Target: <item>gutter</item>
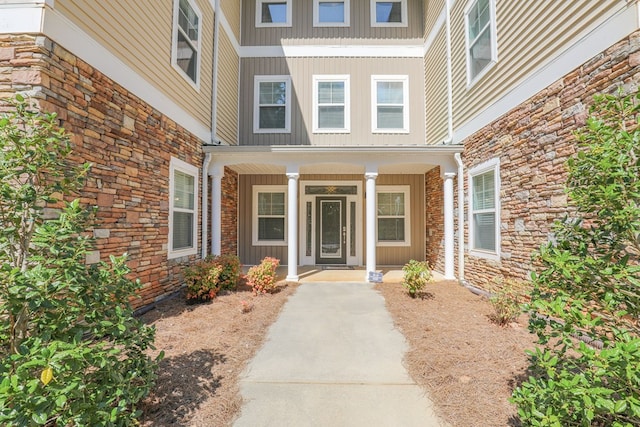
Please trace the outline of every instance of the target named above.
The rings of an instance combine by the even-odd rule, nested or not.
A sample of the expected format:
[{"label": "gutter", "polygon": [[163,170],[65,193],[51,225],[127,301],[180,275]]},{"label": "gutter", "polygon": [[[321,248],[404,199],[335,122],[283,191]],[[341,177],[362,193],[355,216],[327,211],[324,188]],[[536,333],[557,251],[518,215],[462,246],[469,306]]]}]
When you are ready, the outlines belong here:
[{"label": "gutter", "polygon": [[214,11],[215,15],[214,20],[213,70],[212,74],[211,117],[211,143],[218,146],[220,143],[216,136],[217,126],[217,97],[218,75],[219,45],[219,38],[220,16],[221,12],[220,5],[220,0],[215,0],[214,7]]}]

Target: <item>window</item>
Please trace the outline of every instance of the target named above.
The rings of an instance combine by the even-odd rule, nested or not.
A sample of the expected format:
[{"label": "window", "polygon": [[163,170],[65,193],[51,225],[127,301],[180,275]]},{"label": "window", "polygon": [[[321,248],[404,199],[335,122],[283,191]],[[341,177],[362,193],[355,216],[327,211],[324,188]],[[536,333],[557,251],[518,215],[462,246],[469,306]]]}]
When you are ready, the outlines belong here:
[{"label": "window", "polygon": [[313,123],[313,129],[314,133],[348,133],[350,130],[349,86],[349,76],[344,75],[326,76],[313,76],[313,98],[314,102]]},{"label": "window", "polygon": [[376,193],[377,197],[377,242],[379,246],[410,246],[409,196],[410,194],[409,186],[379,186]]},{"label": "window", "polygon": [[254,87],[254,97],[255,101],[254,116],[254,132],[259,133],[290,133],[291,100],[290,87],[291,81],[289,76],[255,76]]},{"label": "window", "polygon": [[328,27],[349,26],[350,22],[350,5],[349,0],[343,1],[334,1],[314,0],[314,26],[319,27]]},{"label": "window", "polygon": [[198,179],[198,168],[175,158],[171,158],[170,167],[170,174],[169,233],[169,241],[168,258],[174,258],[197,253],[197,205],[198,195],[197,191]]},{"label": "window", "polygon": [[407,0],[393,1],[370,0],[371,10],[371,27],[394,26],[407,26]]},{"label": "window", "polygon": [[200,50],[201,35],[200,30],[201,14],[196,5],[189,0],[176,0],[174,4],[174,19],[172,55],[172,62],[174,66],[184,77],[197,86],[199,82]]},{"label": "window", "polygon": [[256,0],[256,27],[290,27],[292,22],[291,0],[270,1],[266,0]]},{"label": "window", "polygon": [[467,58],[467,66],[468,84],[470,85],[488,71],[491,65],[497,61],[496,24],[495,11],[495,0],[475,0],[468,7],[465,13],[465,17]]},{"label": "window", "polygon": [[471,196],[469,217],[470,229],[470,250],[475,255],[495,259],[499,257],[500,236],[499,232],[500,222],[499,190],[500,186],[499,171],[499,159],[494,159],[469,170],[469,185]]},{"label": "window", "polygon": [[286,186],[264,186],[260,185],[253,187],[253,219],[252,236],[254,245],[286,245],[287,241],[287,223],[286,219],[287,205],[286,201],[287,197]]},{"label": "window", "polygon": [[372,132],[377,133],[405,133],[409,132],[409,121],[408,100],[409,92],[407,76],[372,76]]}]

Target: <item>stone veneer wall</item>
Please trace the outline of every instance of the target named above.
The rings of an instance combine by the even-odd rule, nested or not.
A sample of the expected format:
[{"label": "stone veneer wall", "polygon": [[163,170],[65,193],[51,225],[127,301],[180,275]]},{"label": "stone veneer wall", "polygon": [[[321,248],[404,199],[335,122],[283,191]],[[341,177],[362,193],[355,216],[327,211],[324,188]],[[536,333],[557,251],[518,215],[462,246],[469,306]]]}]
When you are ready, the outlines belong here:
[{"label": "stone veneer wall", "polygon": [[425,259],[433,269],[440,272],[444,272],[444,240],[444,224],[443,201],[444,196],[443,187],[443,180],[441,177],[440,168],[436,167],[425,174],[425,192],[426,238]]},{"label": "stone veneer wall", "polygon": [[[0,36],[0,97],[7,97],[17,91],[25,92],[38,100],[41,110],[57,112],[61,124],[72,136],[74,161],[93,163],[87,185],[81,193],[81,202],[89,206],[98,206],[98,228],[94,230],[97,246],[88,262],[108,259],[108,255],[128,252],[131,277],[140,279],[143,284],[139,299],[133,301],[134,306],[139,307],[146,305],[178,289],[182,284],[182,268],[197,259],[199,255],[168,260],[169,165],[172,155],[199,168],[202,164],[201,143],[199,139],[104,75],[48,38],[40,36]],[[199,214],[201,204],[197,199]]]},{"label": "stone veneer wall", "polygon": [[[588,61],[508,113],[465,140],[464,160],[465,173],[471,168],[492,158],[500,157],[501,239],[502,258],[497,262],[471,256],[466,251],[465,268],[465,279],[475,286],[483,286],[498,277],[527,278],[532,269],[531,254],[550,238],[552,223],[569,209],[563,187],[567,177],[565,162],[576,150],[573,132],[585,123],[594,94],[615,92],[620,85],[627,91],[636,91],[640,80],[640,32],[636,32]],[[468,222],[465,220],[465,241],[468,241]],[[465,195],[469,191],[465,178]]]},{"label": "stone veneer wall", "polygon": [[229,168],[225,166],[224,176],[222,180],[222,225],[221,223],[222,232],[221,253],[228,254],[238,255],[238,174]]}]

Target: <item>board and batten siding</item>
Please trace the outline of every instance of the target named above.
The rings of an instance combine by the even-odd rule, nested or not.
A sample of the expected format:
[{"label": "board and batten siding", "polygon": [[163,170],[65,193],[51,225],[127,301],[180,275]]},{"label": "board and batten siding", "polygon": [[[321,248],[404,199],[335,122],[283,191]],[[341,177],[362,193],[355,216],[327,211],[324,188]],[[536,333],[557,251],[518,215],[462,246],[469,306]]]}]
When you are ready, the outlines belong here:
[{"label": "board and batten siding", "polygon": [[423,39],[423,21],[422,0],[407,0],[407,27],[371,27],[370,0],[352,0],[350,6],[350,25],[346,27],[313,27],[313,0],[292,0],[292,27],[264,27],[256,28],[256,0],[245,0],[243,4],[242,17],[242,45],[247,46],[306,45],[325,44],[357,44],[369,39],[375,39],[376,44],[391,44],[395,40],[405,44],[407,39]]},{"label": "board and batten siding", "polygon": [[241,4],[241,0],[220,0],[220,7],[226,19],[234,34],[235,40],[240,40]]},{"label": "board and batten siding", "polygon": [[200,87],[198,91],[171,65],[173,13],[173,1],[157,1],[150,8],[147,2],[128,0],[93,1],[74,0],[55,0],[55,8],[97,42],[104,47],[157,89],[206,126],[211,125],[211,102],[214,13],[208,0],[196,0],[202,14],[202,37],[200,73]]},{"label": "board and batten siding", "polygon": [[[240,100],[240,145],[379,145],[424,144],[424,71],[423,58],[301,58],[245,58],[241,59]],[[351,131],[347,134],[314,134],[312,121],[313,107],[312,91],[313,85],[313,75],[350,75]],[[290,75],[292,83],[291,133],[263,134],[253,132],[254,96],[254,79],[255,75]],[[410,130],[409,134],[372,133],[371,75],[408,75],[409,84],[409,124]]]},{"label": "board and batten siding", "polygon": [[[377,187],[389,185],[409,185],[410,193],[411,247],[405,247],[377,247],[377,264],[381,266],[392,266],[403,265],[411,259],[424,259],[425,243],[425,210],[424,175],[418,174],[396,174],[392,175],[380,175],[375,182]],[[253,185],[278,185],[287,186],[287,177],[283,175],[239,175],[239,186],[239,255],[241,262],[246,265],[258,264],[265,256],[272,256],[280,259],[283,265],[287,265],[287,246],[252,246]],[[299,180],[300,185],[306,181],[360,181],[363,193],[366,184],[362,175],[350,174],[327,175],[313,174],[301,174]],[[364,193],[362,195],[362,216],[359,220],[358,226],[362,236],[366,236],[365,227]],[[362,253],[362,263],[366,258],[366,253]],[[363,241],[362,250],[366,252],[366,246]]]},{"label": "board and batten siding", "polygon": [[222,28],[219,32],[219,50],[218,57],[219,65],[218,70],[217,101],[217,114],[216,133],[224,142],[232,145],[236,145],[238,140],[238,90],[239,65],[239,58],[225,31]]},{"label": "board and batten siding", "polygon": [[425,133],[426,144],[430,145],[440,143],[447,138],[448,113],[447,110],[447,82],[446,59],[446,47],[445,32],[443,28],[434,40],[424,60],[425,74],[425,124],[426,128]]}]

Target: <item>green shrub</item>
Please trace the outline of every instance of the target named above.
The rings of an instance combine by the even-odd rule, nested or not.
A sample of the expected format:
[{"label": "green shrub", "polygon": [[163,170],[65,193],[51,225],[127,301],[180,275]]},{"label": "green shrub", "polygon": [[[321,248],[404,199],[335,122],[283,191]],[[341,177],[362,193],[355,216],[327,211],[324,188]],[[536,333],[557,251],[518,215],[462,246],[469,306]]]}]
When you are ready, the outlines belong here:
[{"label": "green shrub", "polygon": [[277,289],[276,284],[276,270],[279,265],[279,260],[272,257],[265,257],[259,265],[252,266],[247,273],[247,278],[248,284],[252,287],[254,294],[267,293],[272,293]]},{"label": "green shrub", "polygon": [[219,277],[219,281],[220,289],[227,290],[235,290],[237,287],[241,271],[241,264],[239,258],[235,255],[225,254],[227,255],[221,255],[214,257],[213,261],[222,267]]},{"label": "green shrub", "polygon": [[204,259],[197,262],[192,266],[186,268],[184,272],[185,281],[187,289],[186,300],[197,301],[205,301],[210,300],[216,297],[220,290],[235,290],[239,281],[241,265],[237,256],[233,255],[222,255],[218,256],[209,256]]},{"label": "green shrub", "polygon": [[424,261],[411,260],[402,267],[403,275],[402,284],[408,291],[409,295],[413,298],[415,298],[418,292],[422,290],[432,279],[431,271],[428,262]]},{"label": "green shrub", "polygon": [[[83,208],[77,200],[67,203],[57,201],[53,194],[67,195],[82,186],[89,166],[71,167],[65,162],[71,150],[68,135],[57,126],[55,115],[37,113],[20,95],[10,102],[14,112],[0,118],[0,278],[0,426],[48,425],[53,426],[85,426],[136,425],[140,412],[136,405],[151,391],[158,359],[152,360],[144,353],[152,347],[155,331],[135,318],[129,302],[141,285],[127,278],[126,257],[111,257],[110,261],[88,266],[86,262],[87,253],[93,249],[93,242],[86,231],[93,219],[93,211]],[[43,207],[57,202],[61,213],[57,219],[44,220]]]},{"label": "green shrub", "polygon": [[526,302],[530,286],[528,282],[510,279],[500,281],[493,287],[490,299],[494,312],[491,316],[491,320],[497,324],[503,326],[515,321],[519,315],[523,313],[523,304]]},{"label": "green shrub", "polygon": [[[554,241],[541,247],[538,258],[541,268],[532,276],[534,285],[530,305],[530,329],[537,333],[541,347],[530,353],[530,378],[514,391],[512,400],[518,407],[518,413],[524,425],[543,426],[640,426],[640,306],[640,266],[638,260],[640,244],[640,132],[638,128],[640,95],[629,96],[597,96],[585,129],[577,134],[580,152],[568,161],[569,173],[566,190],[576,211],[554,225]],[[582,341],[598,342],[596,349]]]}]

